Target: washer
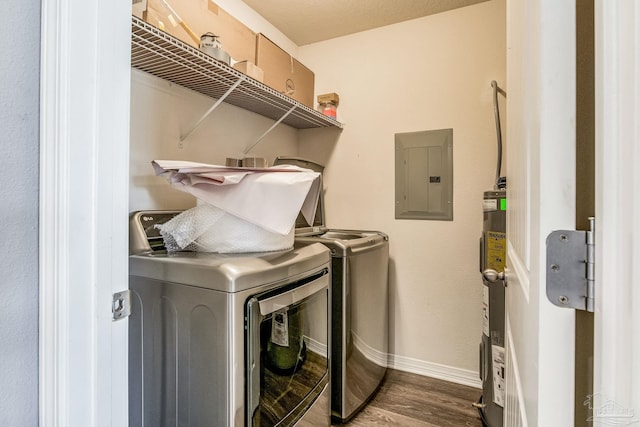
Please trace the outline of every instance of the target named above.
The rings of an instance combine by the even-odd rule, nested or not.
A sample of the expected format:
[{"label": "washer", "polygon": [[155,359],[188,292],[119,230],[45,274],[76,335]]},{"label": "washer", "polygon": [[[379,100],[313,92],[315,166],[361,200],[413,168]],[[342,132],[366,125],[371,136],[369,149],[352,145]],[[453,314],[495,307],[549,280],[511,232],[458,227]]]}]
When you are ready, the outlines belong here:
[{"label": "washer", "polygon": [[179,211],[147,211],[132,213],[130,232],[130,284],[132,311],[129,323],[129,372],[130,426],[212,426],[297,425],[330,426],[329,375],[329,334],[330,250],[320,244],[268,253],[226,255],[188,252],[168,253],[163,249],[162,240],[154,226],[173,218]]},{"label": "washer", "polygon": [[[324,223],[324,198],[321,194],[314,223],[311,227],[300,214],[296,222],[296,243],[310,245],[321,243],[331,249],[332,263],[332,316],[331,403],[333,419],[340,423],[348,421],[371,399],[381,384],[387,371],[388,359],[388,276],[389,242],[387,234],[377,231],[328,229]],[[276,157],[274,164],[292,164],[322,173],[325,167],[300,157]]]}]

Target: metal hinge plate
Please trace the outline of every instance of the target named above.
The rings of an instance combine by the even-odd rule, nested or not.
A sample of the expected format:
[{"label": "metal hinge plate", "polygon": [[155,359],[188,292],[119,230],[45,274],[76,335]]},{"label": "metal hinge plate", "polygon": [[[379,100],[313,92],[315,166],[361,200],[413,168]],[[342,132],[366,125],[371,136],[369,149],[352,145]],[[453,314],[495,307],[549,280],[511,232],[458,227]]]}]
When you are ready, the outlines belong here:
[{"label": "metal hinge plate", "polygon": [[116,321],[128,317],[131,313],[131,303],[130,290],[126,290],[113,294],[112,303],[112,320]]},{"label": "metal hinge plate", "polygon": [[547,238],[546,286],[546,293],[550,302],[560,307],[590,311],[594,312],[594,266],[595,252],[594,237],[594,219],[590,218],[590,231],[576,231],[562,230],[551,232]]}]

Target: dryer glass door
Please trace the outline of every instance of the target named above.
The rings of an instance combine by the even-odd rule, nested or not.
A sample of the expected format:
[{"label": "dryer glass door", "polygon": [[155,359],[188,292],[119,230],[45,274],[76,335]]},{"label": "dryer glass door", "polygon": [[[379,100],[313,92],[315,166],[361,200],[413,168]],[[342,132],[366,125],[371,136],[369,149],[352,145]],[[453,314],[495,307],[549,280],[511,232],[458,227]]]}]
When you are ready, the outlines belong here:
[{"label": "dryer glass door", "polygon": [[328,294],[330,275],[325,272],[306,280],[252,297],[246,304],[247,322],[246,335],[247,357],[247,425],[252,426],[291,426],[301,419],[328,385]]}]

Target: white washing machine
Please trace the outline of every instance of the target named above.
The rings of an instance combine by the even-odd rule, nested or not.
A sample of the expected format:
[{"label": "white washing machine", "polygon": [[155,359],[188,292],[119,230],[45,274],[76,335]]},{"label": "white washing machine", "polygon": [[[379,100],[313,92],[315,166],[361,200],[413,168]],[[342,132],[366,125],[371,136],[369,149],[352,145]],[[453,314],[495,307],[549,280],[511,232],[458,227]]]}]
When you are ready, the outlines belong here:
[{"label": "white washing machine", "polygon": [[130,288],[132,296],[132,312],[129,323],[129,374],[130,426],[315,426],[330,426],[329,374],[330,336],[328,329],[330,318],[330,252],[325,246],[318,244],[278,252],[228,255],[187,252],[167,253],[155,225],[166,221],[180,212],[149,211],[132,214],[130,224]]}]

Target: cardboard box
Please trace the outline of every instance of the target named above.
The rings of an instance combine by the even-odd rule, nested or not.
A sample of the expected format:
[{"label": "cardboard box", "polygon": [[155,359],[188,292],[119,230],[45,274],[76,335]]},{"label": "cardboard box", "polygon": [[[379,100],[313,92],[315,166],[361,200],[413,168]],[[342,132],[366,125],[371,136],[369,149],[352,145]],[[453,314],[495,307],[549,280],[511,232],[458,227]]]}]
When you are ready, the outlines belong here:
[{"label": "cardboard box", "polygon": [[[222,44],[222,49],[231,55],[235,61],[255,60],[255,42],[256,34],[243,24],[210,0],[167,0],[170,5],[179,17],[174,16],[161,0],[147,0],[147,9],[143,19],[150,24],[162,30],[195,48],[199,48],[199,37],[209,31],[219,37]],[[188,28],[192,31],[196,39],[188,33]],[[178,21],[178,17],[183,21]]]},{"label": "cardboard box", "polygon": [[311,108],[314,108],[314,73],[262,34],[258,34],[256,40],[256,57],[255,64],[263,70],[265,84]]},{"label": "cardboard box", "polygon": [[264,78],[264,74],[262,69],[254,64],[253,62],[247,61],[243,61],[234,64],[233,67],[239,71],[258,81],[263,82]]},{"label": "cardboard box", "polygon": [[137,17],[143,20],[143,16],[146,11],[147,7],[147,0],[132,0],[132,14]]},{"label": "cardboard box", "polygon": [[330,93],[326,94],[322,94],[317,96],[317,100],[319,104],[326,103],[332,103],[336,105],[337,107],[339,104],[339,95],[335,93]]}]

